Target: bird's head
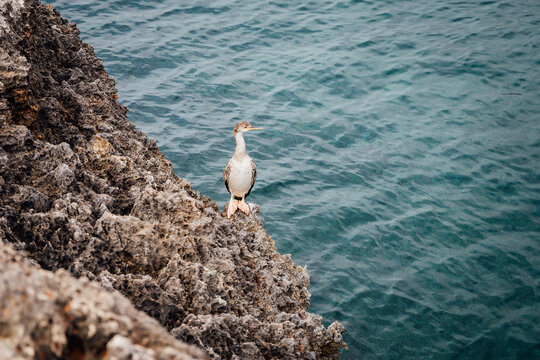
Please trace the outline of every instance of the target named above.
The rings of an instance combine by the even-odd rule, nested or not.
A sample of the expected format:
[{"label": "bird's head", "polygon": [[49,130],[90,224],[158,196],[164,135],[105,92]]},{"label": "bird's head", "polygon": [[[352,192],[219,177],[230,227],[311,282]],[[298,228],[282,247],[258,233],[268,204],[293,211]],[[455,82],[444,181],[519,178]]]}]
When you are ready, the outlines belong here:
[{"label": "bird's head", "polygon": [[262,128],[254,127],[248,122],[246,121],[242,121],[244,122],[237,123],[234,129],[234,133],[235,135],[238,133],[243,133],[252,130],[262,130]]}]

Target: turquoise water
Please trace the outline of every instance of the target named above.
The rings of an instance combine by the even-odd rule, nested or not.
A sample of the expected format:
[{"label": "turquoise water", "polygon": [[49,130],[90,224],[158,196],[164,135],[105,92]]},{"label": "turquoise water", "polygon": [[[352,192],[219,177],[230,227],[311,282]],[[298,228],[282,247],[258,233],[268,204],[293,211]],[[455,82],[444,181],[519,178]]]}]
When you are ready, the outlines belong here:
[{"label": "turquoise water", "polygon": [[172,0],[150,1],[51,1],[64,16],[75,22],[117,82],[120,102],[130,108],[129,118],[157,142],[180,176],[187,177],[198,190],[223,204],[229,198],[220,176],[234,148],[233,124],[244,119],[266,130],[246,135],[248,151],[258,166],[258,180],[249,200],[261,204],[265,225],[282,253],[291,253],[297,264],[307,266],[311,278],[312,312],[322,314],[327,324],[337,319],[345,325],[349,351],[342,352],[345,359],[539,359],[540,349],[540,1],[211,1],[181,2]]}]

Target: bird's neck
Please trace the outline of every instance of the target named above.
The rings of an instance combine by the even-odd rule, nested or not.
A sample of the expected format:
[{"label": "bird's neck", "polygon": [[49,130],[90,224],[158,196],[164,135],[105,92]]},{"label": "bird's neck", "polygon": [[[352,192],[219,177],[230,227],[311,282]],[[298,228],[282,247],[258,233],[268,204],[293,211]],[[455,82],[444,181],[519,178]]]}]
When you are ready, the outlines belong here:
[{"label": "bird's neck", "polygon": [[235,134],[236,146],[235,151],[233,157],[240,159],[246,156],[246,147],[243,135],[241,132],[237,132],[239,133]]}]

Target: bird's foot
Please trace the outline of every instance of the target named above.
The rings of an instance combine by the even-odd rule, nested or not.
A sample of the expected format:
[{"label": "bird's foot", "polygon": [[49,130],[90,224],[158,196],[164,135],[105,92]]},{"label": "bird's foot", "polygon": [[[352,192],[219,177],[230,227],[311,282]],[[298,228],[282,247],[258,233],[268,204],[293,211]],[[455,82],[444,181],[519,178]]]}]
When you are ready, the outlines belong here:
[{"label": "bird's foot", "polygon": [[236,212],[237,208],[239,207],[238,200],[232,199],[229,202],[227,213],[227,217],[230,219],[232,215]]},{"label": "bird's foot", "polygon": [[242,211],[247,215],[249,215],[249,205],[243,200],[238,203],[238,208]]}]

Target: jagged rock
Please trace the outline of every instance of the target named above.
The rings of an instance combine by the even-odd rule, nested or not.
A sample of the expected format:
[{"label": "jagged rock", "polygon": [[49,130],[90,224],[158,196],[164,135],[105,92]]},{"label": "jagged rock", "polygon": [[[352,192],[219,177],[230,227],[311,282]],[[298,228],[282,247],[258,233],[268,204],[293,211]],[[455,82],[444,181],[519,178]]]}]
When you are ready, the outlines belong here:
[{"label": "jagged rock", "polygon": [[117,359],[161,359],[165,360],[206,359],[206,355],[194,346],[180,342],[170,335],[157,321],[135,309],[126,298],[115,292],[108,292],[96,283],[91,282],[84,278],[75,279],[64,270],[53,272],[41,270],[23,259],[8,244],[0,243],[0,340],[0,358],[13,360],[22,359],[90,358]]},{"label": "jagged rock", "polygon": [[[106,74],[100,60],[95,57],[92,47],[80,41],[76,26],[61,18],[52,6],[43,6],[36,0],[8,0],[0,3],[0,214],[0,237],[25,253],[43,269],[53,271],[65,269],[75,276],[97,281],[106,289],[119,291],[139,309],[156,319],[179,339],[199,346],[214,358],[261,358],[330,359],[339,358],[343,328],[338,322],[325,329],[319,316],[307,312],[309,300],[307,271],[295,265],[289,256],[277,253],[273,239],[264,230],[257,206],[252,205],[252,214],[248,216],[238,213],[230,220],[223,215],[214,201],[194,191],[189,183],[175,175],[170,164],[159,151],[154,140],[149,139],[127,119],[127,109],[118,104],[114,80]],[[110,345],[111,349],[125,348],[143,358],[151,354],[121,333]]]}]

